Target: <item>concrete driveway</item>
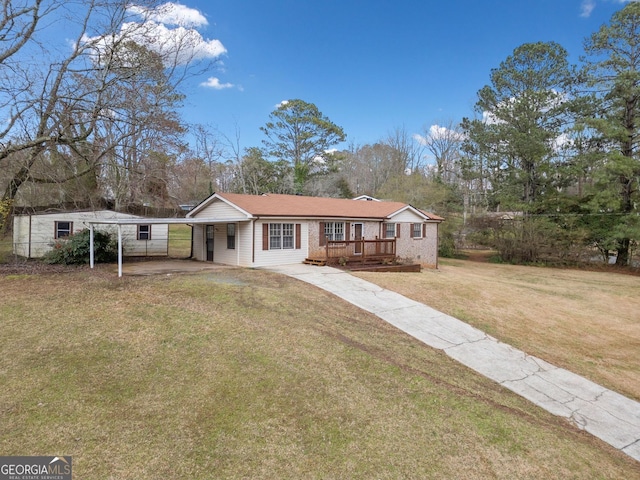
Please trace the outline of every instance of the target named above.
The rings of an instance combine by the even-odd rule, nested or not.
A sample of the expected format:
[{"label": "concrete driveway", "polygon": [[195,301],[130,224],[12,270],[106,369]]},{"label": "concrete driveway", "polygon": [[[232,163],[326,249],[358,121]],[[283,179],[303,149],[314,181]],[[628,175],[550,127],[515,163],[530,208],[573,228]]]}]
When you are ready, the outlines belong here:
[{"label": "concrete driveway", "polygon": [[441,350],[454,359],[502,385],[555,415],[567,418],[580,428],[596,436],[640,462],[640,403],[607,389],[584,378],[520,351],[455,318],[335,268],[294,264],[270,268],[269,270],[290,276],[323,289],[377,316],[430,346]]}]

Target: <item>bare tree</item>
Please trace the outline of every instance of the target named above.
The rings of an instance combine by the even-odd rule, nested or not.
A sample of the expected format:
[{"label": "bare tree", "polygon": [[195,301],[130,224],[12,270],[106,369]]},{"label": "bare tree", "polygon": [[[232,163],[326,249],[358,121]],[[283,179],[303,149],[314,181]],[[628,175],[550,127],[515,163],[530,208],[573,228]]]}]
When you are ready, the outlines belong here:
[{"label": "bare tree", "polygon": [[420,170],[423,166],[423,157],[424,149],[422,145],[416,141],[414,137],[408,133],[404,126],[398,127],[388,134],[385,142],[393,151],[393,167],[397,174],[409,174]]},{"label": "bare tree", "polygon": [[461,148],[464,137],[461,129],[459,125],[449,121],[443,126],[436,124],[424,129],[423,136],[421,136],[421,140],[433,157],[435,161],[435,173],[436,179],[445,183],[454,183],[460,172]]},{"label": "bare tree", "polygon": [[[0,133],[0,170],[10,170],[5,181],[4,200],[15,199],[25,183],[62,183],[88,175],[98,178],[110,189],[139,190],[130,174],[163,170],[151,167],[148,162],[165,163],[158,155],[148,153],[154,148],[166,154],[167,138],[181,130],[175,110],[181,99],[177,87],[199,68],[225,50],[218,41],[206,42],[190,28],[176,28],[173,34],[166,37],[156,21],[166,8],[174,8],[175,4],[155,5],[150,3],[133,5],[126,0],[85,0],[80,3],[69,3],[62,0],[20,0],[16,2],[4,2],[3,18],[0,22],[0,34],[10,40],[0,46],[0,108],[8,117]],[[44,36],[55,21],[66,21],[66,37],[73,36],[72,43],[62,38],[59,46]],[[51,157],[73,163],[73,169],[48,168]],[[110,174],[119,180],[109,186]],[[147,164],[140,168],[146,155]]]}]

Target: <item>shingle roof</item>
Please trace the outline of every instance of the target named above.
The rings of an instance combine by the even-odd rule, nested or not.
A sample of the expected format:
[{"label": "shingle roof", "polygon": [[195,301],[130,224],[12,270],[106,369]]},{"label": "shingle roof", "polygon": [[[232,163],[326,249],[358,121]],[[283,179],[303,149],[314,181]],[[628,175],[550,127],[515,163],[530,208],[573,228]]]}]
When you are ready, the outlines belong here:
[{"label": "shingle roof", "polygon": [[[384,219],[395,213],[408,208],[419,211],[411,206],[400,202],[374,201],[358,200],[278,194],[252,195],[225,193],[220,193],[215,196],[220,197],[255,216],[274,216],[320,218],[345,218]],[[420,211],[420,213],[427,215],[429,219],[440,221],[444,219],[428,212]]]}]

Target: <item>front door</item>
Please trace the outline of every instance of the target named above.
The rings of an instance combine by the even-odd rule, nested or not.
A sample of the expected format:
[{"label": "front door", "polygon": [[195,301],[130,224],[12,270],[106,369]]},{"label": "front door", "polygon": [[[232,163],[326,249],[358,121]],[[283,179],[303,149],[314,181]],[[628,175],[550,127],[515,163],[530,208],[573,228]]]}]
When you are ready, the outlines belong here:
[{"label": "front door", "polygon": [[206,225],[206,260],[213,263],[214,255],[214,225]]},{"label": "front door", "polygon": [[354,239],[356,242],[354,246],[355,246],[355,254],[362,254],[362,245],[361,241],[363,238],[363,224],[361,223],[355,223],[354,226]]}]

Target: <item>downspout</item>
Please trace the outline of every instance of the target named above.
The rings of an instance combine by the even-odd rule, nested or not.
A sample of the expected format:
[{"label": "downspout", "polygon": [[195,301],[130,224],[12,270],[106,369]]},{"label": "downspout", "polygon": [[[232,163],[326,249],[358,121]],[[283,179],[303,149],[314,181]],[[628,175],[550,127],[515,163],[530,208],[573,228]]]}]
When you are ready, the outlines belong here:
[{"label": "downspout", "polygon": [[437,222],[436,225],[436,271],[439,267],[439,228],[440,222]]},{"label": "downspout", "polygon": [[191,236],[190,255],[189,259],[193,259],[193,252],[194,234],[194,226],[192,223],[191,228]]}]

